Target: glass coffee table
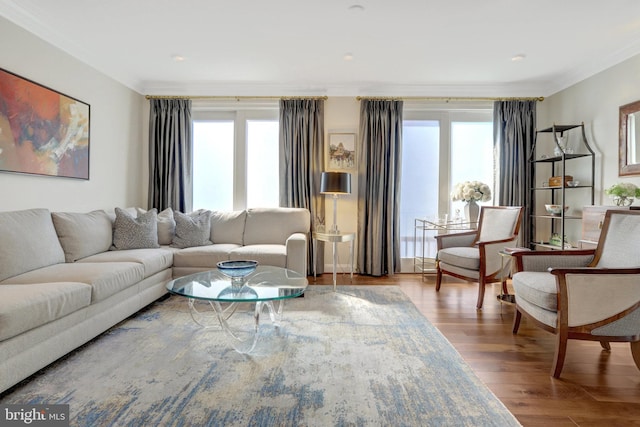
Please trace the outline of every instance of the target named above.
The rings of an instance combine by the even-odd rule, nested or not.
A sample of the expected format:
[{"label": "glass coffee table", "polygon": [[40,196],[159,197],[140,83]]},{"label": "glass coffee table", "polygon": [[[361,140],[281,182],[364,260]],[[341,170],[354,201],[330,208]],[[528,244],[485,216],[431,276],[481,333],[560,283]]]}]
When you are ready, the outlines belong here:
[{"label": "glass coffee table", "polygon": [[[291,270],[279,267],[258,265],[254,272],[240,280],[232,279],[216,269],[197,273],[181,277],[168,282],[166,286],[171,294],[186,297],[192,318],[198,324],[206,328],[213,326],[209,320],[207,313],[200,313],[194,303],[199,300],[208,302],[215,314],[217,322],[227,335],[236,351],[243,353],[249,353],[254,349],[258,339],[259,319],[264,307],[268,310],[271,320],[278,327],[282,318],[284,303],[286,299],[297,297],[303,294],[307,287],[308,283],[306,276]],[[230,319],[243,303],[255,304],[253,311],[253,324],[247,331],[230,325]],[[277,309],[273,306],[277,301]]]}]

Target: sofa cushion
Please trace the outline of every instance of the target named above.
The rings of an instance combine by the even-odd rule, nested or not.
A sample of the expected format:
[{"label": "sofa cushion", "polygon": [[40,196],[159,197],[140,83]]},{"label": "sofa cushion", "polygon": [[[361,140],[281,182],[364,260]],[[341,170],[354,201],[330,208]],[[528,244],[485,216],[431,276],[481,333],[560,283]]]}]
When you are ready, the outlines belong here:
[{"label": "sofa cushion", "polygon": [[307,209],[297,208],[252,208],[247,211],[247,215],[243,241],[244,245],[267,244],[285,244],[288,237],[297,232],[308,234],[310,229],[310,214]]},{"label": "sofa cushion", "polygon": [[228,212],[222,211],[213,211],[211,215],[211,230],[210,239],[214,244],[227,243],[231,243],[239,245],[243,245],[243,240],[245,224],[247,214],[246,211],[232,211]]},{"label": "sofa cushion", "polygon": [[0,341],[10,338],[19,334],[63,317],[90,304],[91,298],[91,287],[83,283],[73,283],[61,282],[59,283],[40,283],[16,285],[0,285]]},{"label": "sofa cushion", "polygon": [[22,284],[45,283],[54,281],[59,282],[76,282],[88,284],[92,287],[91,298],[92,303],[103,300],[128,287],[133,286],[144,279],[144,267],[141,263],[126,262],[92,263],[82,262],[78,263],[57,264],[45,267],[15,276],[0,283],[0,285],[9,284]]},{"label": "sofa cushion", "polygon": [[33,209],[24,211],[0,212],[0,281],[32,270],[51,265],[65,262],[65,255],[55,230],[50,212],[46,209]]},{"label": "sofa cushion", "polygon": [[142,213],[138,213],[136,218],[124,210],[119,208],[115,208],[116,218],[113,224],[113,247],[118,250],[129,249],[152,248],[158,248],[157,217],[157,210],[155,209]]},{"label": "sofa cushion", "polygon": [[77,213],[55,212],[51,214],[55,229],[65,254],[65,258],[66,262],[73,262],[85,257],[109,250],[112,244],[112,222],[104,210],[98,210],[87,213]]},{"label": "sofa cushion", "polygon": [[237,248],[231,251],[229,255],[229,260],[253,260],[257,261],[262,265],[268,265],[286,268],[287,262],[286,246],[277,244],[278,245],[268,244],[263,244],[259,245],[250,245]]},{"label": "sofa cushion", "polygon": [[149,277],[158,272],[172,267],[173,261],[173,254],[177,249],[165,247],[154,249],[138,249],[114,251],[103,252],[80,260],[79,262],[95,263],[100,262],[134,262],[142,264],[144,268],[144,278]]},{"label": "sofa cushion", "polygon": [[240,247],[240,245],[234,244],[211,244],[213,245],[185,248],[174,253],[173,267],[185,267],[216,268],[217,262],[229,260],[229,253],[233,250]]},{"label": "sofa cushion", "polygon": [[176,223],[175,234],[171,246],[179,248],[185,248],[198,246],[211,245],[212,243],[210,239],[211,229],[211,211],[205,210],[201,210],[186,214],[176,211],[174,213],[174,218]]},{"label": "sofa cushion", "polygon": [[557,301],[557,293],[556,276],[546,272],[535,272],[525,271],[514,274],[512,280],[513,286],[518,296],[518,300],[524,300],[532,304],[545,310],[554,312],[558,310]]}]

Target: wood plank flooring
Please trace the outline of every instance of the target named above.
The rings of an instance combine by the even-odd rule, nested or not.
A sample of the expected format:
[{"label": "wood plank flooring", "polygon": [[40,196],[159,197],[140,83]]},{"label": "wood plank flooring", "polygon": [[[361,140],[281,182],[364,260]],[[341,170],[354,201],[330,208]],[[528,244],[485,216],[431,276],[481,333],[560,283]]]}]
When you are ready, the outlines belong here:
[{"label": "wood plank flooring", "polygon": [[[424,315],[439,329],[458,351],[479,377],[518,419],[523,426],[640,426],[640,373],[633,361],[628,343],[611,343],[612,352],[603,352],[599,343],[570,340],[561,379],[554,379],[549,375],[555,346],[554,335],[535,327],[524,318],[517,335],[511,333],[514,306],[499,303],[495,297],[500,291],[498,285],[489,286],[486,291],[483,310],[476,310],[477,284],[456,282],[451,279],[443,283],[440,292],[435,292],[435,278],[429,275],[423,280],[419,274],[399,274],[389,277],[354,276],[352,282],[348,274],[338,274],[338,285],[397,285],[404,291]],[[310,284],[332,284],[332,274],[324,274],[314,279],[310,277]]]}]

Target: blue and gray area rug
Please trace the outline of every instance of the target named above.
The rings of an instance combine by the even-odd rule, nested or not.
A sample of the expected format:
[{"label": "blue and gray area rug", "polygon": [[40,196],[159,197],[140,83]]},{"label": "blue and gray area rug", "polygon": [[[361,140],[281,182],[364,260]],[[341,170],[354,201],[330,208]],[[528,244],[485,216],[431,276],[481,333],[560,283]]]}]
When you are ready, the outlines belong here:
[{"label": "blue and gray area rug", "polygon": [[71,425],[84,426],[465,426],[518,426],[517,420],[476,376],[449,342],[426,319],[399,288],[391,286],[341,286],[335,294],[330,286],[310,286],[304,297],[286,301],[282,326],[274,328],[265,314],[261,322],[261,338],[253,355],[243,355],[232,349],[220,330],[201,328],[192,321],[185,299],[174,296],[154,304],[1,396],[0,403],[39,404],[65,403],[70,405]]}]

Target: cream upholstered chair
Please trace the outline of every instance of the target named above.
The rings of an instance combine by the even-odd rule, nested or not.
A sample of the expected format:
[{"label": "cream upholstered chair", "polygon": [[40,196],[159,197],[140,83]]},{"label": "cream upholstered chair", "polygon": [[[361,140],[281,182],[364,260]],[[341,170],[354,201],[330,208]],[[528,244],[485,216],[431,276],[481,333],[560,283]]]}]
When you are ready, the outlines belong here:
[{"label": "cream upholstered chair", "polygon": [[556,334],[556,350],[551,375],[556,378],[560,376],[565,358],[568,338],[599,341],[605,350],[610,350],[610,342],[630,342],[634,361],[640,370],[640,211],[621,211],[609,210],[606,214],[597,248],[593,250],[535,251],[513,253],[517,272],[512,276],[516,302],[516,309],[513,326],[513,334],[517,333],[522,315],[531,320],[539,327]]},{"label": "cream upholstered chair", "polygon": [[522,213],[522,207],[492,206],[482,206],[480,214],[478,229],[470,232],[436,235],[437,247],[436,291],[440,290],[443,273],[465,280],[479,283],[477,309],[482,308],[486,283],[502,282],[504,294],[506,292],[506,273],[510,267],[509,263],[503,263],[499,252],[506,247],[516,246]]}]

